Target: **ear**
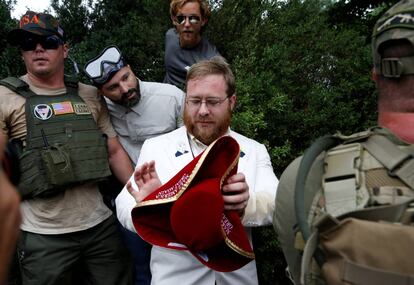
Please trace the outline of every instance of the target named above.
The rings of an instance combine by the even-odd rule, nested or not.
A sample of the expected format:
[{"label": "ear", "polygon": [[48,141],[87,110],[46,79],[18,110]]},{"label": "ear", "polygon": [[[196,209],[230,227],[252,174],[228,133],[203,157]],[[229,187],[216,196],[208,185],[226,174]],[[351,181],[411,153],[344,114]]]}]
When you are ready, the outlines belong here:
[{"label": "ear", "polygon": [[175,23],[174,18],[172,15],[170,18],[172,23],[175,28],[176,28],[177,24]]},{"label": "ear", "polygon": [[235,107],[237,99],[236,93],[234,94],[229,98],[230,106],[231,110],[233,111]]},{"label": "ear", "polygon": [[203,27],[208,23],[208,19],[204,17],[202,17],[201,23],[201,27]]},{"label": "ear", "polygon": [[376,72],[374,66],[371,71],[371,79],[375,82],[377,82],[379,78],[379,76]]},{"label": "ear", "polygon": [[69,47],[69,46],[66,42],[63,46],[63,51],[65,60],[67,57],[68,59]]}]

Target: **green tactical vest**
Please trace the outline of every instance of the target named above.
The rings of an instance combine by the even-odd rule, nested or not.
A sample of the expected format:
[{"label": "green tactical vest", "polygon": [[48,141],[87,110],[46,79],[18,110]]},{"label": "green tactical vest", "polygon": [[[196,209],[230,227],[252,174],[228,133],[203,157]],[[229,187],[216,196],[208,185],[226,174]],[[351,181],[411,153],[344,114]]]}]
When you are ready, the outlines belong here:
[{"label": "green tactical vest", "polygon": [[29,89],[28,84],[17,78],[9,77],[0,81],[0,85],[4,85],[11,90],[26,98],[25,108],[27,132],[26,139],[26,145],[19,156],[21,177],[18,189],[24,199],[36,197],[47,197],[77,185],[103,180],[111,174],[108,161],[107,140],[105,135],[99,130],[87,105],[77,93],[77,82],[65,78],[65,83],[67,90],[66,94],[51,96],[39,96]]}]

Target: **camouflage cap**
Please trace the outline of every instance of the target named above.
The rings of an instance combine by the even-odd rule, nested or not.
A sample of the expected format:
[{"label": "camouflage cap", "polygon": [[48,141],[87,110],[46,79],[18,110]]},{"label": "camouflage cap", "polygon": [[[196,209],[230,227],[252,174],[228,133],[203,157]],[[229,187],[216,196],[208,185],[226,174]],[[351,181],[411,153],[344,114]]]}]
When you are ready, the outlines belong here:
[{"label": "camouflage cap", "polygon": [[9,43],[13,45],[19,45],[22,40],[27,37],[28,33],[34,34],[42,36],[56,35],[64,41],[65,41],[65,34],[63,28],[59,24],[58,20],[49,14],[42,13],[38,13],[31,11],[27,11],[21,18],[19,24],[19,28],[13,30],[9,32],[7,38]]},{"label": "camouflage cap", "polygon": [[[374,64],[375,71],[379,74],[383,74],[381,70],[382,59],[379,50],[380,45],[388,41],[393,40],[406,39],[414,45],[414,0],[402,0],[390,8],[375,24],[372,37],[372,44]],[[401,71],[401,74],[408,74],[406,72]],[[398,77],[397,75],[392,77]]]}]

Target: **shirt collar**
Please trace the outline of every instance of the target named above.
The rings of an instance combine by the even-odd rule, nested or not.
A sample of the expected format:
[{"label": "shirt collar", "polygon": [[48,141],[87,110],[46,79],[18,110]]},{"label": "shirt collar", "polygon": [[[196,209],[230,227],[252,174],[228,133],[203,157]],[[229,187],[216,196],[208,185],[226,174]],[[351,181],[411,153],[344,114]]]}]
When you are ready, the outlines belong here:
[{"label": "shirt collar", "polygon": [[[200,141],[193,135],[189,133],[187,133],[188,135],[190,147],[194,157],[198,155],[207,148],[207,145],[206,145]],[[227,136],[230,135],[230,128],[228,128],[226,132],[223,136]]]}]

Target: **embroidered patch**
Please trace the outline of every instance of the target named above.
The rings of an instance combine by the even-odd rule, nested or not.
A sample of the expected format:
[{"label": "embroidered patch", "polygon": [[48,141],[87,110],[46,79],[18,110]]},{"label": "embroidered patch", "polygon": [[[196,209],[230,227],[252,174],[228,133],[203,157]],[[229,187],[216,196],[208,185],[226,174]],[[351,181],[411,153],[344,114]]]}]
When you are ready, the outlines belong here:
[{"label": "embroidered patch", "polygon": [[49,105],[45,104],[39,104],[34,107],[34,113],[35,117],[41,120],[46,120],[50,119],[53,113],[52,109]]},{"label": "embroidered patch", "polygon": [[78,115],[84,115],[91,114],[91,112],[86,103],[75,103],[77,104],[73,104],[74,112]]},{"label": "embroidered patch", "polygon": [[223,230],[227,236],[231,233],[234,227],[233,225],[227,217],[224,214],[222,215],[221,226]]},{"label": "embroidered patch", "polygon": [[74,110],[70,101],[65,101],[67,102],[61,102],[53,103],[51,104],[55,115],[61,115],[65,114],[74,113]]},{"label": "embroidered patch", "polygon": [[157,193],[156,198],[157,199],[167,199],[174,196],[179,192],[190,177],[187,173],[184,173],[183,175],[178,182],[169,188],[166,189]]}]

